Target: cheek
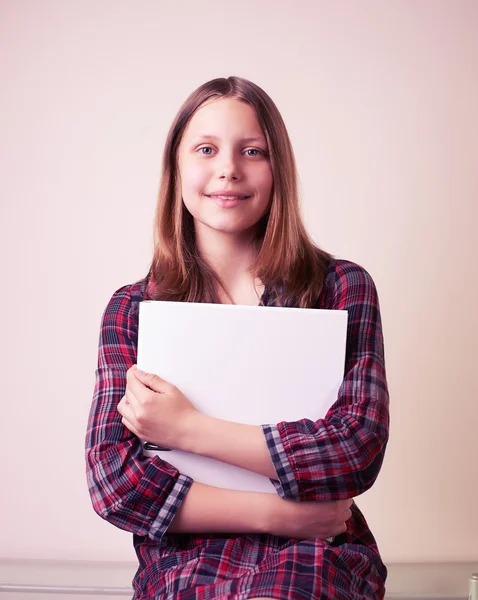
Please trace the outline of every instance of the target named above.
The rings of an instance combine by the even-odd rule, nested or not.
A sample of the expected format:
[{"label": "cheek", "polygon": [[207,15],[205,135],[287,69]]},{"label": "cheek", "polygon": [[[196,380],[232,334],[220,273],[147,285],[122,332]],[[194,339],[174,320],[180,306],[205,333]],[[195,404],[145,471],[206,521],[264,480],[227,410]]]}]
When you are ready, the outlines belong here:
[{"label": "cheek", "polygon": [[257,173],[257,187],[260,191],[262,196],[269,197],[271,193],[273,185],[272,172],[269,165]]},{"label": "cheek", "polygon": [[188,195],[196,195],[204,191],[208,180],[208,176],[205,168],[194,163],[184,165],[181,175],[181,183],[183,196]]}]

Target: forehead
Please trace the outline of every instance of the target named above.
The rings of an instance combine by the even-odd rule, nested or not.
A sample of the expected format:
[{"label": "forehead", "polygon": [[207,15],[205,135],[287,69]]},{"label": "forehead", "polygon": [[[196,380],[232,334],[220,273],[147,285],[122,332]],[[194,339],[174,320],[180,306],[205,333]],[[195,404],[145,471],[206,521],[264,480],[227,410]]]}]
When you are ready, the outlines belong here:
[{"label": "forehead", "polygon": [[257,137],[264,140],[265,139],[254,110],[250,105],[237,99],[229,98],[221,98],[209,101],[199,108],[190,120],[184,133],[184,137],[191,138],[203,136],[212,136],[220,138],[248,138]]}]

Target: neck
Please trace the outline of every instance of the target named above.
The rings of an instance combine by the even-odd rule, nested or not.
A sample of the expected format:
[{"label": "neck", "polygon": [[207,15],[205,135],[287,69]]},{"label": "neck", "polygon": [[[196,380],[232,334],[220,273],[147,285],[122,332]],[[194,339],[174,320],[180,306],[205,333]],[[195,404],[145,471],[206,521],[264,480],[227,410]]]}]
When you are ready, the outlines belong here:
[{"label": "neck", "polygon": [[220,232],[200,227],[196,229],[196,246],[198,251],[202,258],[208,262],[220,278],[230,279],[234,274],[239,272],[243,273],[247,272],[253,261],[256,255],[256,251],[252,243],[253,233],[246,233],[242,235],[237,235]]},{"label": "neck", "polygon": [[[252,302],[255,298],[250,296],[251,290],[255,290],[253,294],[260,292],[260,283],[256,278],[255,274],[250,272],[250,268],[256,255],[256,250],[252,244],[254,231],[241,233],[240,235],[220,232],[201,226],[196,226],[196,246],[200,255],[211,267],[219,278],[232,301],[242,303]],[[219,295],[223,293],[218,290]]]}]

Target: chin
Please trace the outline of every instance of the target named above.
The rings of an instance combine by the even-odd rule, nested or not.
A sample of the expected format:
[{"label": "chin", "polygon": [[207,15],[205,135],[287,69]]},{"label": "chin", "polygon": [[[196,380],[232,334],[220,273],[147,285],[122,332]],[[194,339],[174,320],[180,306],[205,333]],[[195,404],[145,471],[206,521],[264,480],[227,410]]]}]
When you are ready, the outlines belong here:
[{"label": "chin", "polygon": [[216,220],[203,220],[195,219],[196,227],[200,227],[226,234],[237,235],[246,233],[255,227],[258,223],[258,221],[253,221],[250,223],[235,223],[230,220],[214,221]]},{"label": "chin", "polygon": [[209,226],[209,228],[221,233],[233,235],[238,235],[243,234],[251,229],[254,226],[246,227],[240,227],[232,225],[217,225],[213,226]]}]

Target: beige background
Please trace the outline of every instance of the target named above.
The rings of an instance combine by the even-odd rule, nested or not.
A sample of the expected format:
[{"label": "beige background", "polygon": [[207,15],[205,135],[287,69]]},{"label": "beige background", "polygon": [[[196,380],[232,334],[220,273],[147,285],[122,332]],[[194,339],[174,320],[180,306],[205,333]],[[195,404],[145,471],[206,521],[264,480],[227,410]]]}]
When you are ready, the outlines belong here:
[{"label": "beige background", "polygon": [[91,508],[84,477],[83,439],[92,392],[101,313],[114,290],[145,275],[151,255],[151,226],[157,190],[162,147],[169,124],[188,93],[208,79],[234,74],[252,79],[270,94],[282,112],[292,138],[300,174],[305,220],[315,239],[329,251],[364,265],[375,279],[381,299],[392,410],[391,438],[383,470],[376,485],[359,500],[387,562],[478,561],[477,338],[477,242],[474,234],[478,185],[478,3],[472,0],[335,2],[256,0],[236,2],[72,0],[0,0],[0,159],[2,282],[2,368],[0,557],[111,560],[133,560],[131,536],[102,521]]}]

